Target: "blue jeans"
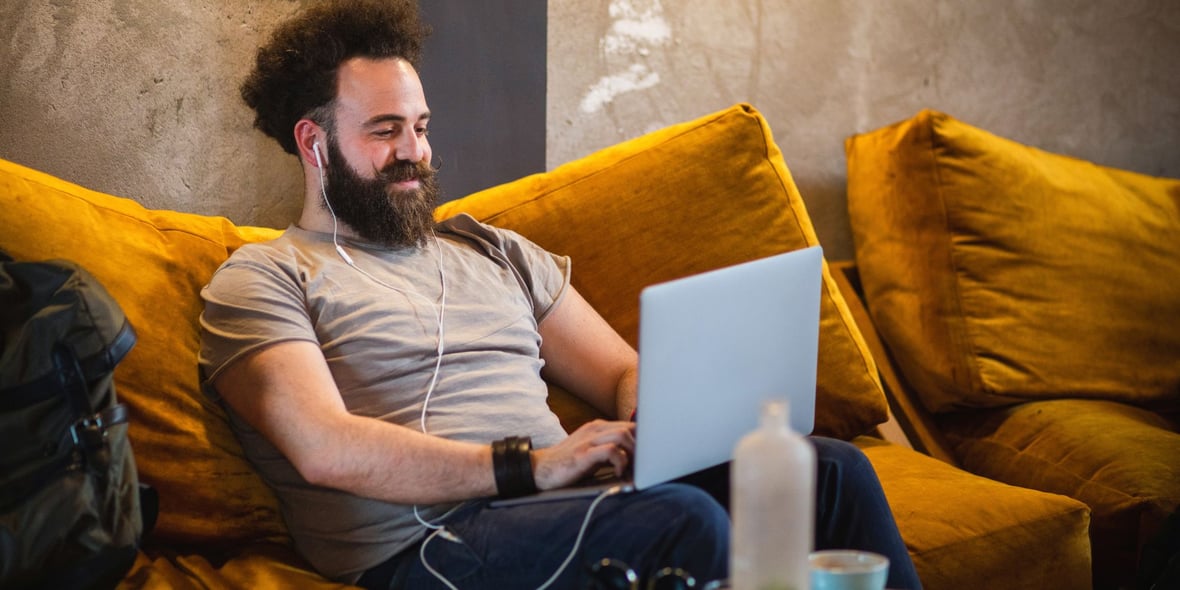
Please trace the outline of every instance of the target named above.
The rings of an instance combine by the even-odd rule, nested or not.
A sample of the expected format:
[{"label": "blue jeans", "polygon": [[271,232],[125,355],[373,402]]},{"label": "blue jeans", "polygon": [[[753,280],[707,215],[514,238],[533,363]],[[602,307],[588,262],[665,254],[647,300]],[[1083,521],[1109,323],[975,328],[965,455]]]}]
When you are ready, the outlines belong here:
[{"label": "blue jeans", "polygon": [[[471,503],[447,518],[444,525],[459,539],[453,542],[438,535],[368,571],[359,584],[368,588],[447,588],[427,565],[460,589],[537,588],[557,571],[573,547],[593,498],[501,508],[489,508],[486,502]],[[681,567],[695,576],[699,584],[728,577],[729,521],[725,508],[729,495],[729,466],[723,465],[637,493],[609,496],[598,502],[576,553],[549,588],[587,588],[590,565],[604,558],[619,559],[632,567],[643,580],[665,567]],[[859,449],[847,442],[811,436],[817,451],[816,549],[849,548],[879,552],[890,559],[889,588],[920,589],[920,583],[898,531],[874,470]]]}]

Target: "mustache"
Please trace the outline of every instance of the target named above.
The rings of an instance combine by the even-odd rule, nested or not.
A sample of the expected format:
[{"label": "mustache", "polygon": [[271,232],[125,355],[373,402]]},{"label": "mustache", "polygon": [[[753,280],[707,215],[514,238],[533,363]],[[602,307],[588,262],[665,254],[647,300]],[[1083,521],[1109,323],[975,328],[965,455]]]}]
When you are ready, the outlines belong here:
[{"label": "mustache", "polygon": [[379,180],[388,183],[394,183],[407,181],[416,179],[422,181],[430,181],[434,176],[437,170],[425,161],[416,162],[402,161],[394,161],[378,171],[376,175]]}]

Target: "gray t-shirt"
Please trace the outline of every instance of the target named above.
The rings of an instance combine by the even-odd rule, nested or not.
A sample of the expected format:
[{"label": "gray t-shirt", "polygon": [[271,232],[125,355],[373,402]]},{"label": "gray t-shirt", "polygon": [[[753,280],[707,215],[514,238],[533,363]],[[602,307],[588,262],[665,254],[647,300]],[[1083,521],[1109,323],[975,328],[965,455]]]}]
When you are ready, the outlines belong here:
[{"label": "gray t-shirt", "polygon": [[[350,267],[335,250],[331,235],[292,227],[274,241],[243,246],[218,270],[201,294],[205,301],[200,362],[204,390],[216,398],[212,382],[227,365],[255,351],[283,341],[311,341],[319,344],[348,411],[419,430],[423,403],[436,366],[442,296],[444,355],[429,403],[425,429],[432,435],[484,444],[509,435],[530,435],[537,447],[550,446],[567,435],[547,405],[547,386],[542,380],[538,326],[569,287],[569,259],[549,253],[515,233],[486,226],[463,214],[438,225],[435,238],[425,246],[394,250],[341,239],[357,268]],[[347,582],[422,538],[424,531],[408,506],[382,502],[307,483],[272,444],[227,408],[231,423],[247,456],[277,495],[297,549],[325,576]],[[443,515],[452,505],[419,506],[419,514],[428,521]]]}]

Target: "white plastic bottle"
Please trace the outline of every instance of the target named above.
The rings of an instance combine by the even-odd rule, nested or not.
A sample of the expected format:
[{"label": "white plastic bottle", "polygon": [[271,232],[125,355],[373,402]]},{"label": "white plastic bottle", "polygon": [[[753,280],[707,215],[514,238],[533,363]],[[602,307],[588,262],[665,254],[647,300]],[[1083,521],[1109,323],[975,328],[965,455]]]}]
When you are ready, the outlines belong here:
[{"label": "white plastic bottle", "polygon": [[808,556],[813,547],[816,466],[815,451],[811,444],[788,427],[788,408],[786,402],[777,400],[764,403],[759,427],[739,441],[731,468],[731,495],[732,537],[730,561],[730,577],[733,590],[807,590],[809,586]]}]

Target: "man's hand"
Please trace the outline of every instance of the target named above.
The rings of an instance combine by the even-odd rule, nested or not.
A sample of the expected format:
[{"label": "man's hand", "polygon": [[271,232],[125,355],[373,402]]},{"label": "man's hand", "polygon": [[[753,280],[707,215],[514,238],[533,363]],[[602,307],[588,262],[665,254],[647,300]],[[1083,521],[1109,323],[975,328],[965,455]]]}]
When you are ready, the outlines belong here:
[{"label": "man's hand", "polygon": [[631,422],[595,420],[583,425],[561,442],[551,447],[533,451],[534,477],[538,489],[545,490],[566,486],[580,479],[602,465],[611,464],[617,476],[622,476],[629,463],[634,451],[635,441],[634,434],[635,424]]}]

